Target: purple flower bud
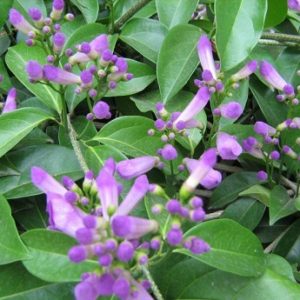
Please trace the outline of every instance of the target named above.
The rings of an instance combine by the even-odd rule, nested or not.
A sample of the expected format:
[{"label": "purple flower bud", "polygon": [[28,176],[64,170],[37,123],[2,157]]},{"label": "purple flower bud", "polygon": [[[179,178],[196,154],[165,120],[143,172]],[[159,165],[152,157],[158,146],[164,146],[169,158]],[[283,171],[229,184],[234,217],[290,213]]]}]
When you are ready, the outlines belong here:
[{"label": "purple flower bud", "polygon": [[197,238],[198,237],[193,237],[191,240],[191,245],[190,243],[189,250],[194,254],[200,254],[205,253],[211,250],[208,244],[201,239]]},{"label": "purple flower bud", "polygon": [[127,241],[123,241],[119,246],[117,252],[117,256],[119,260],[123,262],[127,262],[131,260],[133,257],[134,253],[134,249],[133,245],[129,242]]},{"label": "purple flower bud", "polygon": [[69,13],[65,15],[65,19],[68,21],[73,21],[75,17],[74,14],[70,13]]},{"label": "purple flower bud", "polygon": [[217,146],[218,152],[222,159],[227,160],[233,160],[237,159],[240,154],[242,153],[242,148],[234,136],[232,136],[226,133],[220,132],[217,137]]},{"label": "purple flower bud", "polygon": [[93,236],[94,238],[93,231],[91,229],[85,228],[81,228],[76,231],[75,236],[77,240],[80,244],[87,245],[92,243],[93,241]]},{"label": "purple flower bud", "polygon": [[89,215],[87,215],[87,216],[83,218],[83,222],[86,227],[90,229],[96,228],[97,224],[97,220],[95,216]]},{"label": "purple flower bud", "polygon": [[120,205],[115,214],[116,215],[127,215],[144,197],[148,191],[149,189],[149,183],[147,177],[148,176],[143,175],[138,177],[137,177],[132,187],[123,201]]},{"label": "purple flower bud", "polygon": [[256,71],[257,67],[258,66],[257,61],[253,60],[249,62],[245,65],[245,66],[231,77],[232,80],[234,81],[238,81],[246,78]]},{"label": "purple flower bud", "polygon": [[118,84],[114,81],[109,81],[108,88],[111,89],[115,89],[117,85]]},{"label": "purple flower bud", "polygon": [[272,151],[270,155],[271,159],[274,160],[278,160],[280,157],[280,153],[277,151]]},{"label": "purple flower bud", "polygon": [[55,24],[54,25],[54,30],[57,32],[61,30],[61,25],[57,23]]},{"label": "purple flower bud", "polygon": [[81,83],[81,80],[79,76],[72,73],[51,65],[45,65],[43,69],[44,76],[47,80],[60,84],[66,85],[70,84]]},{"label": "purple flower bud", "polygon": [[157,129],[161,131],[165,129],[165,123],[162,119],[158,119],[154,122],[156,123],[154,124],[156,128]]},{"label": "purple flower bud", "polygon": [[202,73],[202,79],[206,82],[212,82],[214,79],[212,73],[208,70],[204,70]]},{"label": "purple flower bud", "polygon": [[287,85],[287,82],[283,79],[272,65],[266,61],[262,61],[260,66],[260,70],[261,74],[267,83],[268,83],[273,87],[281,91],[283,91],[285,86]]},{"label": "purple flower bud", "polygon": [[219,81],[220,82],[217,82],[215,86],[216,90],[220,93],[224,91],[224,84],[223,83]]},{"label": "purple flower bud", "polygon": [[222,116],[229,119],[236,119],[240,117],[243,112],[243,109],[239,102],[231,101],[230,102],[223,104],[219,107],[220,112],[221,116]]},{"label": "purple flower bud", "polygon": [[288,84],[284,86],[283,90],[286,95],[291,96],[295,94],[294,91],[294,87],[292,85]]},{"label": "purple flower bud", "polygon": [[69,48],[67,50],[66,48],[65,54],[68,58],[69,57],[73,55],[73,50]]},{"label": "purple flower bud", "polygon": [[58,32],[54,34],[53,38],[54,50],[55,52],[59,52],[62,48],[64,46],[65,40],[65,35],[63,34],[64,33]]},{"label": "purple flower bud", "polygon": [[126,279],[122,277],[116,280],[113,286],[113,293],[118,297],[121,299],[128,299],[128,298],[130,294],[131,289],[130,284],[127,279]]},{"label": "purple flower bud", "polygon": [[6,100],[2,110],[2,114],[14,111],[15,109],[16,111],[17,105],[16,100],[17,92],[15,88],[11,88],[8,92]]},{"label": "purple flower bud", "polygon": [[91,98],[95,98],[97,95],[97,91],[94,89],[90,89],[89,91],[89,95]]},{"label": "purple flower bud", "polygon": [[205,212],[201,206],[200,208],[198,208],[192,211],[190,216],[192,221],[197,222],[203,221],[205,218]]},{"label": "purple flower bud", "polygon": [[68,202],[72,204],[76,202],[78,200],[78,196],[75,192],[71,191],[67,191],[64,195],[64,199]]},{"label": "purple flower bud", "polygon": [[127,73],[125,76],[125,80],[129,81],[133,79],[134,77],[135,76],[131,73]]},{"label": "purple flower bud", "polygon": [[53,0],[52,6],[52,10],[50,15],[52,19],[57,20],[61,18],[62,13],[64,9],[64,0]]},{"label": "purple flower bud", "polygon": [[42,28],[42,32],[45,34],[49,34],[51,31],[51,30],[50,26],[45,26]]},{"label": "purple flower bud", "polygon": [[214,58],[213,60],[212,46],[210,41],[206,35],[202,35],[199,41],[197,46],[198,50],[198,54],[203,71],[204,70],[209,70],[212,76],[216,81],[217,77],[217,73],[215,65]]},{"label": "purple flower bud", "polygon": [[106,62],[107,62],[111,61],[113,54],[109,49],[105,49],[102,53],[101,59]]},{"label": "purple flower bud", "polygon": [[257,179],[260,181],[266,181],[268,178],[268,174],[264,171],[260,170],[262,171],[257,172]]},{"label": "purple flower bud", "polygon": [[99,257],[99,261],[98,259],[100,265],[104,267],[106,267],[110,266],[113,260],[113,258],[111,254],[107,253]]},{"label": "purple flower bud", "polygon": [[264,137],[268,136],[272,136],[276,133],[276,129],[272,127],[266,123],[261,121],[257,121],[254,126],[254,131],[258,134],[263,136]]},{"label": "purple flower bud", "polygon": [[167,240],[170,245],[173,246],[179,245],[182,242],[183,234],[181,229],[173,228],[167,233]]},{"label": "purple flower bud", "polygon": [[51,64],[54,63],[55,59],[56,58],[52,55],[48,55],[47,58],[47,62]]},{"label": "purple flower bud", "polygon": [[33,8],[29,8],[28,13],[30,17],[31,17],[33,21],[37,21],[35,22],[41,21],[42,17],[42,13],[41,12],[38,8],[32,7]]},{"label": "purple flower bud", "polygon": [[131,179],[138,176],[146,173],[156,166],[159,161],[157,157],[151,156],[144,156],[133,159],[123,160],[117,164],[116,169],[117,172],[122,178],[127,179]]},{"label": "purple flower bud", "polygon": [[80,51],[85,54],[88,54],[91,50],[90,44],[86,42],[83,42],[80,46]]},{"label": "purple flower bud", "polygon": [[68,255],[69,258],[72,262],[77,263],[84,261],[87,257],[87,252],[85,247],[80,245],[78,246],[74,246],[69,250]]},{"label": "purple flower bud", "polygon": [[220,172],[213,169],[211,169],[208,173],[200,182],[201,185],[207,189],[210,190],[216,187],[221,183],[222,179],[222,175]]},{"label": "purple flower bud", "polygon": [[100,243],[98,243],[93,246],[93,251],[95,255],[100,256],[106,253],[106,249],[104,245]]},{"label": "purple flower bud", "polygon": [[109,105],[106,102],[102,101],[98,101],[93,108],[93,112],[96,118],[99,119],[107,119],[111,117],[110,109]]},{"label": "purple flower bud", "polygon": [[300,5],[299,0],[288,0],[288,5],[289,9],[295,10],[296,12],[300,12]]},{"label": "purple flower bud", "polygon": [[150,243],[150,245],[151,249],[155,250],[159,250],[161,245],[161,242],[159,238],[153,238]]},{"label": "purple flower bud", "polygon": [[31,24],[27,22],[25,18],[22,16],[20,12],[13,8],[11,8],[9,12],[9,20],[12,25],[18,30],[24,33],[24,34],[28,34],[30,32],[35,32],[36,30]]},{"label": "purple flower bud", "polygon": [[81,72],[80,76],[81,80],[84,85],[90,85],[93,81],[93,75],[89,70],[85,70]]},{"label": "purple flower bud", "polygon": [[117,244],[116,240],[112,239],[110,239],[105,242],[105,247],[107,251],[114,251],[117,247],[118,244]]},{"label": "purple flower bud", "polygon": [[166,205],[166,208],[170,214],[180,214],[181,210],[182,206],[181,208],[181,204],[178,200],[174,199],[172,199],[168,201]]},{"label": "purple flower bud", "polygon": [[158,225],[156,221],[152,220],[149,220],[141,218],[129,216],[114,216],[111,223],[112,229],[115,235],[122,238],[131,239],[137,239],[150,232],[154,232],[158,229]]},{"label": "purple flower bud", "polygon": [[177,152],[174,146],[170,144],[166,144],[161,151],[161,157],[162,155],[163,159],[168,160],[173,160],[177,158]]},{"label": "purple flower bud", "polygon": [[190,200],[190,203],[191,207],[196,208],[198,208],[203,206],[203,199],[199,197],[195,196]]},{"label": "purple flower bud", "polygon": [[81,283],[77,284],[74,290],[74,292],[76,300],[94,300],[98,298],[98,296],[97,287],[95,286],[90,282],[79,282]]}]

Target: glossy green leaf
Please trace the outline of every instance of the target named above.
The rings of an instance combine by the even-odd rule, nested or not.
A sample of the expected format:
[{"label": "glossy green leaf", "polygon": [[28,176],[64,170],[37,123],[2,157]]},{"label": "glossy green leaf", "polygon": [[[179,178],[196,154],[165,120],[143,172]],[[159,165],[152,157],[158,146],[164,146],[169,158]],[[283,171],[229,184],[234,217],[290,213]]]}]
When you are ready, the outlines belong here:
[{"label": "glossy green leaf", "polygon": [[3,81],[1,83],[0,88],[4,90],[4,91],[8,91],[12,86],[12,84],[9,77],[8,73],[3,60],[1,58],[0,61],[0,73],[3,77]]},{"label": "glossy green leaf", "polygon": [[257,43],[263,30],[267,7],[267,0],[234,0],[230,1],[230,8],[227,0],[216,0],[215,3],[216,25],[216,42],[217,48],[221,61],[222,69],[226,71],[231,69],[239,64],[247,58]]},{"label": "glossy green leaf", "polygon": [[1,283],[0,290],[0,300],[41,300],[39,299],[48,300],[53,300],[55,297],[55,300],[74,300],[73,290],[72,292],[73,286],[74,285],[62,283],[49,283],[41,280],[33,276],[23,267],[21,263],[15,263],[0,267],[0,279]]},{"label": "glossy green leaf", "polygon": [[238,200],[231,204],[226,208],[221,216],[223,218],[231,219],[237,222],[243,226],[251,230],[254,230],[261,220],[263,216],[266,207],[259,202],[253,199],[247,197],[243,197],[238,199]]},{"label": "glossy green leaf", "polygon": [[169,31],[163,43],[158,57],[157,66],[157,75],[159,87],[163,102],[165,103],[181,90],[182,88],[187,82],[195,70],[199,62],[196,48],[201,33],[200,29],[192,25],[177,25]]},{"label": "glossy green leaf", "polygon": [[146,155],[155,155],[158,148],[162,147],[162,143],[159,136],[157,135],[150,137],[147,134],[148,130],[154,126],[153,120],[144,117],[136,116],[123,116],[125,117],[120,117],[110,122],[103,127],[93,139],[105,145],[112,146],[120,151],[126,155],[132,156],[134,157]]},{"label": "glossy green leaf", "polygon": [[261,185],[255,185],[243,191],[238,195],[241,196],[248,196],[258,200],[266,206],[269,206],[270,201],[270,197],[271,191],[263,186]]},{"label": "glossy green leaf", "polygon": [[219,208],[224,206],[230,203],[236,199],[241,192],[254,185],[258,183],[258,181],[256,177],[256,173],[252,172],[239,172],[231,175],[225,178],[221,184],[214,190],[212,196],[210,200],[210,208]]},{"label": "glossy green leaf", "polygon": [[28,61],[33,59],[37,61],[42,64],[46,64],[46,55],[44,51],[39,47],[29,47],[22,43],[21,43],[13,47],[9,48],[8,52],[5,57],[6,63],[9,68],[12,72],[24,86],[42,101],[44,104],[60,113],[62,109],[62,105],[61,100],[59,94],[49,87],[49,86],[37,83],[34,84],[29,82],[28,76],[25,69]]},{"label": "glossy green leaf", "polygon": [[92,272],[98,265],[97,261],[88,260],[79,264],[72,263],[68,258],[67,254],[71,247],[77,244],[75,240],[64,234],[59,232],[42,229],[36,229],[25,232],[21,237],[27,246],[29,250],[30,259],[24,260],[23,263],[26,269],[35,276],[43,280],[53,282],[75,282],[80,281],[81,274],[85,272]]},{"label": "glossy green leaf", "polygon": [[289,3],[285,0],[268,0],[268,8],[265,22],[264,26],[267,27],[273,27],[283,22],[287,15],[287,11],[288,7],[287,3]]},{"label": "glossy green leaf", "polygon": [[193,13],[196,9],[197,5],[199,1],[197,0],[156,0],[157,14],[158,12],[159,19],[162,24],[166,25],[169,29],[179,24],[188,23]]},{"label": "glossy green leaf", "polygon": [[4,0],[1,2],[0,17],[0,29],[6,21],[8,17],[8,14],[9,10],[11,7],[13,3],[13,0]]},{"label": "glossy green leaf", "polygon": [[125,96],[134,94],[144,90],[148,86],[154,81],[156,77],[154,69],[148,65],[131,59],[127,59],[128,65],[128,72],[133,74],[135,76],[129,81],[122,81],[118,83],[116,88],[112,90],[109,90],[105,97]]},{"label": "glossy green leaf", "polygon": [[13,147],[36,127],[41,123],[46,120],[52,118],[43,111],[39,109],[33,108],[23,108],[1,115],[0,118],[0,138],[1,142],[0,149],[0,157],[2,156]]},{"label": "glossy green leaf", "polygon": [[11,162],[13,162],[13,167],[16,173],[0,177],[0,191],[9,199],[31,196],[32,195],[40,194],[42,192],[33,186],[31,182],[30,171],[32,166],[39,166],[47,170],[50,174],[59,178],[64,175],[71,176],[75,180],[81,178],[83,174],[73,150],[72,149],[56,145],[44,145],[40,145],[25,147],[16,151],[9,153],[6,158],[3,158],[0,165],[11,166]]},{"label": "glossy green leaf", "polygon": [[98,0],[71,0],[72,3],[80,10],[84,17],[87,23],[92,23],[96,21],[98,16],[99,9],[99,5]]},{"label": "glossy green leaf", "polygon": [[11,209],[5,198],[2,196],[0,196],[0,249],[1,253],[0,260],[0,265],[6,264],[28,258],[28,253],[26,248],[22,242],[20,238],[13,218],[11,214]]},{"label": "glossy green leaf", "polygon": [[120,39],[140,53],[145,57],[151,61],[155,63],[157,59],[158,53],[161,47],[163,41],[167,33],[167,29],[161,24],[157,21],[152,19],[140,18],[134,18],[125,25],[122,30],[120,37]]},{"label": "glossy green leaf", "polygon": [[282,218],[292,214],[296,212],[297,210],[295,206],[295,200],[289,197],[289,196],[285,188],[279,185],[275,186],[271,192],[270,197],[270,225],[273,225],[274,223]]},{"label": "glossy green leaf", "polygon": [[256,277],[261,275],[265,269],[265,259],[261,243],[253,233],[244,227],[233,221],[228,219],[221,219],[219,220],[208,221],[195,226],[186,232],[185,236],[196,236],[201,238],[207,242],[210,246],[211,250],[205,254],[197,255],[192,254],[189,250],[184,249],[176,250],[178,252],[185,254],[203,262],[211,266],[224,271],[244,276]]}]

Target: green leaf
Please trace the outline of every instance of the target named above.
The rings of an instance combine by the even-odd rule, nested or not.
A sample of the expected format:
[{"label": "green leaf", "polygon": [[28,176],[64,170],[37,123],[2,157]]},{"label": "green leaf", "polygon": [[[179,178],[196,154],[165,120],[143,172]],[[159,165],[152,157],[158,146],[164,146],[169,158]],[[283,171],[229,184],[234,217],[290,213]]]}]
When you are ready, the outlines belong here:
[{"label": "green leaf", "polygon": [[3,77],[3,81],[1,83],[0,88],[4,90],[4,91],[8,91],[12,86],[9,75],[8,76],[7,70],[5,66],[4,62],[1,58],[0,60],[0,73]]},{"label": "green leaf", "polygon": [[46,120],[52,118],[43,111],[39,109],[33,108],[23,108],[1,115],[0,118],[0,138],[1,142],[0,149],[0,157],[2,156],[12,148],[36,127],[42,122]]},{"label": "green leaf", "polygon": [[99,266],[97,261],[88,260],[79,264],[72,263],[68,258],[67,254],[71,247],[77,244],[75,240],[66,235],[59,232],[42,229],[36,229],[25,232],[21,237],[27,246],[29,250],[30,259],[24,260],[23,263],[26,269],[35,276],[43,280],[53,282],[75,282],[80,281],[80,276],[85,272],[92,272]]},{"label": "green leaf", "polygon": [[274,93],[257,79],[255,78],[251,78],[250,83],[250,88],[259,106],[261,111],[269,124],[272,126],[276,126],[287,118],[287,113],[288,109],[286,105],[277,101]]},{"label": "green leaf", "polygon": [[268,0],[268,8],[265,22],[264,26],[265,28],[270,27],[274,27],[284,21],[287,15],[288,7],[287,3],[289,3],[285,0]]},{"label": "green leaf", "polygon": [[253,199],[247,197],[243,197],[231,204],[226,208],[221,216],[223,218],[231,219],[237,222],[243,226],[253,231],[257,225],[258,225],[262,218],[266,207],[259,202]]},{"label": "green leaf", "polygon": [[219,220],[208,221],[195,226],[186,232],[185,236],[196,236],[206,241],[210,245],[211,250],[205,254],[197,255],[192,254],[189,250],[184,249],[176,250],[176,251],[192,257],[218,269],[243,276],[259,276],[265,271],[265,258],[261,244],[255,235],[250,231],[232,220],[226,219],[221,219]]},{"label": "green leaf", "polygon": [[117,86],[114,90],[109,90],[105,96],[108,97],[125,96],[134,94],[139,92],[143,90],[153,82],[156,78],[154,69],[148,65],[131,59],[126,59],[128,63],[128,72],[133,74],[135,76],[129,81],[124,81],[118,82]]},{"label": "green leaf", "polygon": [[215,3],[216,25],[216,43],[219,56],[220,56],[222,68],[224,71],[228,71],[242,62],[248,57],[250,53],[257,43],[263,30],[265,17],[267,9],[267,0],[234,0],[230,1],[230,7],[227,0],[216,0]]},{"label": "green leaf", "polygon": [[45,17],[47,16],[47,12],[46,7],[44,1],[38,0],[25,0],[27,1],[19,0],[15,0],[14,3],[14,7],[18,9],[21,13],[23,15],[27,17],[29,21],[31,19],[28,14],[28,9],[34,7],[40,9],[44,17]]},{"label": "green leaf", "polygon": [[296,212],[297,210],[295,206],[295,200],[290,198],[285,188],[279,185],[275,186],[271,192],[270,197],[270,211],[269,209],[270,217],[270,225],[273,225],[274,223],[282,218],[292,214]]},{"label": "green leaf", "polygon": [[99,9],[99,5],[98,0],[71,0],[72,3],[80,10],[84,17],[87,23],[92,23],[96,21],[98,16]]},{"label": "green leaf", "polygon": [[182,0],[156,0],[157,14],[158,12],[159,19],[162,24],[166,25],[169,29],[179,24],[188,23],[193,13],[196,9],[197,5],[199,1],[197,0],[188,0],[190,1]]},{"label": "green leaf", "polygon": [[6,21],[8,17],[8,14],[9,10],[11,7],[13,3],[13,0],[4,0],[1,2],[0,17],[0,27],[1,29],[3,25]]},{"label": "green leaf", "polygon": [[70,284],[48,283],[37,278],[33,276],[25,269],[21,263],[15,263],[0,267],[0,279],[1,283],[0,290],[0,300],[41,300],[39,299],[48,300],[70,300],[74,299],[73,291],[72,290],[73,286]]},{"label": "green leaf", "polygon": [[162,147],[163,143],[161,141],[159,136],[156,135],[149,137],[146,132],[154,126],[153,120],[144,117],[136,116],[125,116],[115,119],[104,126],[93,139],[105,145],[111,146],[117,149],[126,155],[132,156],[134,157],[146,155],[156,155],[157,149]]},{"label": "green leaf", "polygon": [[52,89],[49,86],[37,83],[34,84],[29,82],[27,73],[25,69],[26,65],[29,60],[35,60],[42,64],[46,64],[46,55],[43,50],[39,47],[29,47],[22,43],[21,43],[13,47],[9,48],[5,58],[7,65],[12,72],[25,87],[35,95],[44,103],[49,107],[55,109],[59,114],[62,109],[62,105],[60,95]]},{"label": "green leaf", "polygon": [[121,32],[120,39],[140,53],[145,57],[151,61],[155,63],[157,59],[158,53],[161,47],[163,41],[167,33],[167,29],[161,24],[157,20],[142,18],[135,18],[130,21],[126,23]]},{"label": "green leaf", "polygon": [[221,184],[214,190],[212,196],[210,200],[210,208],[219,208],[224,206],[228,204],[237,199],[240,193],[250,187],[258,183],[258,181],[256,177],[256,173],[252,172],[239,172],[231,175],[225,178]]},{"label": "green leaf", "polygon": [[157,63],[157,74],[158,82],[163,102],[165,103],[181,90],[181,89],[187,82],[195,70],[199,62],[199,60],[196,49],[199,38],[201,33],[200,29],[192,25],[178,25],[170,30],[165,39],[160,50]]},{"label": "green leaf", "polygon": [[270,200],[270,195],[271,191],[263,186],[259,185],[255,185],[243,191],[238,195],[241,196],[249,196],[253,198],[258,200],[266,206],[269,206]]},{"label": "green leaf", "polygon": [[1,253],[0,260],[0,265],[6,264],[28,258],[28,253],[26,248],[22,242],[20,238],[13,218],[11,214],[11,210],[9,205],[4,197],[0,195],[0,249]]},{"label": "green leaf", "polygon": [[31,182],[30,171],[32,166],[39,166],[45,169],[52,175],[59,178],[64,175],[70,176],[75,180],[81,178],[83,174],[73,150],[72,149],[56,145],[44,145],[40,145],[25,147],[16,151],[9,153],[5,159],[1,160],[1,165],[9,165],[13,162],[13,167],[17,174],[8,175],[0,177],[0,191],[9,199],[13,199],[22,197],[26,197],[34,195],[41,194],[41,191],[34,187]]}]

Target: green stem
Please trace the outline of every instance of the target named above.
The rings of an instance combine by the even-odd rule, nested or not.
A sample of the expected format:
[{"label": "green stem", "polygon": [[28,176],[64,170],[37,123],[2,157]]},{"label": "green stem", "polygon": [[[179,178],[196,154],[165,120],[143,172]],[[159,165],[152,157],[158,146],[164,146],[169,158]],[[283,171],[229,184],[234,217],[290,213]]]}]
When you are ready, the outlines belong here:
[{"label": "green stem", "polygon": [[147,267],[145,266],[143,266],[141,267],[144,274],[149,282],[150,282],[153,293],[155,296],[157,300],[164,300],[164,299],[159,290],[150,273]]},{"label": "green stem", "polygon": [[296,43],[300,44],[300,36],[298,35],[294,35],[279,33],[275,33],[264,32],[261,36],[262,39],[274,40],[282,42],[289,42]]},{"label": "green stem", "polygon": [[74,129],[71,123],[70,117],[68,114],[67,116],[68,132],[73,149],[81,167],[84,172],[87,172],[89,169],[82,153],[80,147],[79,143],[77,140],[77,134]]},{"label": "green stem", "polygon": [[64,98],[64,90],[63,86],[60,86],[60,88],[59,92],[61,96],[62,107],[61,120],[63,125],[66,130],[68,129],[67,116],[67,109],[66,102]]},{"label": "green stem", "polygon": [[114,25],[114,31],[117,32],[118,32],[123,25],[137,12],[151,1],[152,0],[140,0],[125,13]]}]

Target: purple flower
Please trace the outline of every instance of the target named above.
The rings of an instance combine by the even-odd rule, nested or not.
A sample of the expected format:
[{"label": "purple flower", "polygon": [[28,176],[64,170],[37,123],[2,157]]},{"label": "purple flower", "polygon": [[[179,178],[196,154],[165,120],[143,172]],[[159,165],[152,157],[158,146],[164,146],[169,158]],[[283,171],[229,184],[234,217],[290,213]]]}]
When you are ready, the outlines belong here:
[{"label": "purple flower", "polygon": [[289,95],[294,93],[294,91],[293,87],[284,80],[277,71],[271,64],[266,61],[262,61],[260,67],[260,72],[263,77],[267,83],[268,83],[273,87],[281,91],[285,91]]},{"label": "purple flower", "polygon": [[118,163],[117,162],[116,170],[117,172],[122,178],[127,179],[131,179],[138,176],[146,173],[156,166],[159,161],[160,160],[156,157],[152,156],[144,156],[132,159],[124,160]]},{"label": "purple flower", "polygon": [[207,173],[207,174],[200,182],[201,185],[205,188],[209,190],[210,190],[216,187],[221,183],[222,179],[222,175],[219,171],[212,169]]},{"label": "purple flower", "polygon": [[230,101],[230,102],[220,105],[219,107],[214,110],[214,114],[219,115],[220,115],[223,117],[230,119],[236,119],[240,117],[243,112],[243,109],[239,102],[234,101]]},{"label": "purple flower", "polygon": [[52,6],[52,10],[50,16],[50,17],[55,20],[59,20],[60,19],[64,9],[64,0],[53,0]]},{"label": "purple flower", "polygon": [[25,18],[22,16],[20,12],[13,8],[9,10],[9,20],[12,25],[18,30],[26,34],[27,34],[30,32],[35,32],[36,30],[31,24],[27,22]]},{"label": "purple flower", "polygon": [[214,60],[213,57],[212,46],[210,41],[206,35],[202,35],[199,40],[197,48],[198,48],[198,54],[202,68],[205,71],[209,71],[214,79],[216,80],[217,78],[217,73]]},{"label": "purple flower", "polygon": [[89,70],[85,70],[81,72],[80,77],[83,85],[86,86],[90,86],[92,84],[93,80],[93,75]]},{"label": "purple flower", "polygon": [[261,170],[262,171],[257,172],[257,179],[260,181],[266,181],[268,179],[268,175],[265,171]]},{"label": "purple flower", "polygon": [[163,159],[168,160],[173,160],[177,158],[177,152],[174,146],[170,144],[166,144],[161,150],[161,157],[162,155]]},{"label": "purple flower", "polygon": [[93,112],[96,118],[99,119],[109,119],[111,116],[110,109],[109,105],[106,102],[102,101],[98,101],[93,108]]},{"label": "purple flower", "polygon": [[246,78],[256,71],[257,67],[257,61],[253,60],[249,62],[245,65],[245,66],[231,77],[232,80],[234,81],[238,81]]},{"label": "purple flower", "polygon": [[234,136],[232,136],[226,133],[220,132],[217,137],[217,146],[218,152],[222,159],[227,160],[236,160],[238,157],[242,152],[242,148]]},{"label": "purple flower", "polygon": [[261,121],[257,121],[254,126],[254,131],[258,134],[264,136],[262,137],[272,136],[276,133],[276,129],[266,123]]},{"label": "purple flower", "polygon": [[205,107],[208,102],[210,98],[210,93],[208,88],[206,87],[201,87],[198,91],[194,98],[192,100],[188,105],[178,117],[173,124],[174,128],[179,130],[183,123],[184,124],[183,128],[185,128],[185,123],[189,122],[191,120]]},{"label": "purple flower", "polygon": [[53,39],[53,46],[54,46],[53,48],[56,53],[59,53],[63,47],[65,42],[65,35],[63,33],[59,32],[58,32],[54,34]]},{"label": "purple flower", "polygon": [[113,289],[114,294],[121,299],[127,299],[130,294],[131,289],[130,284],[130,282],[126,279],[123,277],[121,277],[117,279],[114,284]]},{"label": "purple flower", "polygon": [[120,205],[115,214],[116,215],[125,215],[129,214],[132,210],[144,197],[148,191],[149,189],[149,183],[147,177],[144,175],[137,177],[133,185],[123,201]]},{"label": "purple flower", "polygon": [[134,254],[134,249],[133,244],[127,241],[123,241],[119,246],[117,252],[117,256],[119,260],[123,262],[127,262],[131,260],[133,258]]},{"label": "purple flower", "polygon": [[197,162],[197,165],[195,165],[191,173],[184,183],[183,184],[180,190],[180,195],[185,198],[188,195],[193,191],[213,167],[216,163],[217,159],[217,153],[215,148],[210,148],[202,154],[200,158]]},{"label": "purple flower", "polygon": [[186,243],[185,241],[185,246],[194,254],[200,254],[208,252],[210,250],[210,246],[204,241],[203,240],[196,237],[191,237]]},{"label": "purple flower", "polygon": [[41,21],[43,17],[41,12],[38,8],[32,7],[33,8],[29,8],[28,13],[30,17],[31,17],[33,21],[37,22]]},{"label": "purple flower", "polygon": [[79,76],[70,72],[68,72],[64,70],[54,66],[50,65],[45,65],[43,69],[44,78],[48,80],[56,83],[65,85],[72,84],[80,84],[81,82],[81,80]]},{"label": "purple flower", "polygon": [[124,77],[126,74],[128,70],[128,66],[127,62],[124,58],[120,57],[119,57],[115,63],[116,71],[110,74],[109,73],[108,79],[109,81],[116,82],[122,79],[126,79]]},{"label": "purple flower", "polygon": [[296,10],[294,11],[300,12],[300,4],[299,0],[288,0],[288,5],[289,9]]},{"label": "purple flower", "polygon": [[30,80],[32,81],[36,81],[44,79],[43,78],[43,69],[41,65],[36,61],[32,60],[30,60],[26,65],[26,71],[28,75]]},{"label": "purple flower", "polygon": [[251,136],[244,140],[243,140],[242,144],[243,150],[247,152],[255,157],[260,158],[262,159],[264,156],[261,149],[262,147],[257,140],[257,139]]},{"label": "purple flower", "polygon": [[112,218],[111,224],[113,232],[116,236],[127,239],[137,239],[143,236],[148,233],[152,232],[156,232],[158,229],[158,225],[156,221],[130,216],[121,216],[117,215]]},{"label": "purple flower", "polygon": [[16,99],[17,93],[15,88],[11,88],[8,92],[8,94],[4,105],[2,110],[2,114],[10,112],[16,110],[17,106]]},{"label": "purple flower", "polygon": [[168,243],[172,246],[175,246],[181,244],[183,237],[183,233],[181,229],[179,228],[172,228],[172,229],[168,231],[167,235],[167,239]]}]

